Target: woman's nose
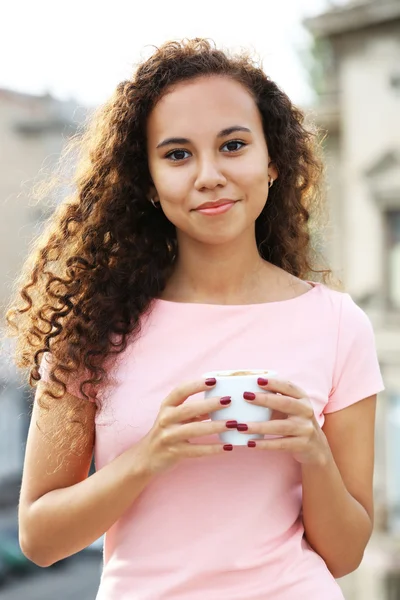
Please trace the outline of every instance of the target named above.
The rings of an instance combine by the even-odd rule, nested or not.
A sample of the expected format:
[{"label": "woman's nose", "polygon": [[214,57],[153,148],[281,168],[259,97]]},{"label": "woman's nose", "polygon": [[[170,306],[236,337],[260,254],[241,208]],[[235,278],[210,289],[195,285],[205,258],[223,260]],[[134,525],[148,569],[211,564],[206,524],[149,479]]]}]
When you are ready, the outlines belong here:
[{"label": "woman's nose", "polygon": [[195,186],[197,190],[201,190],[203,188],[213,189],[219,185],[226,185],[226,177],[222,172],[217,162],[209,159],[201,162],[198,169]]}]

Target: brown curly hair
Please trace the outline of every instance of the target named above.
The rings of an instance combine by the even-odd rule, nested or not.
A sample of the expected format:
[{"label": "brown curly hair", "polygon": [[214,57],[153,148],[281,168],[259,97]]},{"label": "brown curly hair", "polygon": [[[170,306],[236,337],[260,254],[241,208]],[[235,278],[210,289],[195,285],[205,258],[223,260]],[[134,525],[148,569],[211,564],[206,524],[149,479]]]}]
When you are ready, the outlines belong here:
[{"label": "brown curly hair", "polygon": [[[167,42],[138,67],[131,79],[121,82],[108,102],[100,106],[70,141],[60,160],[60,164],[73,152],[79,158],[73,181],[74,190],[57,208],[48,220],[43,235],[36,239],[16,285],[16,292],[7,313],[8,335],[17,337],[15,360],[17,366],[29,371],[29,383],[33,388],[40,379],[39,368],[44,354],[51,352],[50,379],[63,396],[70,377],[84,371],[88,375],[80,384],[80,392],[88,398],[109,382],[105,359],[125,351],[129,336],[140,334],[140,316],[151,308],[152,300],[160,296],[171,274],[178,251],[175,227],[160,210],[155,210],[148,200],[151,182],[146,153],[146,124],[150,111],[171,85],[201,76],[220,75],[229,77],[244,85],[253,97],[260,112],[270,155],[280,174],[256,223],[256,240],[260,255],[266,260],[300,278],[320,278],[326,283],[331,269],[318,267],[316,250],[323,205],[321,186],[323,169],[317,132],[304,127],[305,116],[263,71],[247,52],[234,55],[216,48],[208,39],[197,39]],[[52,187],[49,183],[40,189],[43,196]]]}]

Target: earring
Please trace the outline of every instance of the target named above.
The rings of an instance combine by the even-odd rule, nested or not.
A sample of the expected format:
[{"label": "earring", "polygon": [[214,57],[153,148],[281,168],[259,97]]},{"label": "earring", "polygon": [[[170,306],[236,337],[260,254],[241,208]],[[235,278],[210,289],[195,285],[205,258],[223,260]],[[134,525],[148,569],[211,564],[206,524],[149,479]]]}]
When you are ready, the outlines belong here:
[{"label": "earring", "polygon": [[274,182],[274,180],[272,177],[269,183],[269,188],[271,188]]},{"label": "earring", "polygon": [[[154,207],[158,209],[159,207],[157,206],[155,201],[153,200],[155,199],[150,199],[150,201],[153,205]],[[159,204],[159,202],[156,203]]]}]

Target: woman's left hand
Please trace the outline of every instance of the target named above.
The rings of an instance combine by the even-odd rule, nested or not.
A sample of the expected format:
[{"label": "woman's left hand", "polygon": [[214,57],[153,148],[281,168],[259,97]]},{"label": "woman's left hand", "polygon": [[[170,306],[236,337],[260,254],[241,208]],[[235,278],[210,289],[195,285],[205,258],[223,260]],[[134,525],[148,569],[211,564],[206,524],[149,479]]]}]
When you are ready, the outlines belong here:
[{"label": "woman's left hand", "polygon": [[266,385],[259,384],[261,388],[270,393],[256,393],[254,399],[247,399],[248,403],[266,407],[274,410],[271,421],[245,423],[249,429],[237,428],[247,434],[253,433],[257,434],[283,436],[278,438],[250,441],[250,446],[261,450],[288,451],[299,463],[306,464],[325,465],[332,455],[327,439],[316,419],[312,405],[306,393],[300,388],[290,382],[274,379],[269,379]]}]

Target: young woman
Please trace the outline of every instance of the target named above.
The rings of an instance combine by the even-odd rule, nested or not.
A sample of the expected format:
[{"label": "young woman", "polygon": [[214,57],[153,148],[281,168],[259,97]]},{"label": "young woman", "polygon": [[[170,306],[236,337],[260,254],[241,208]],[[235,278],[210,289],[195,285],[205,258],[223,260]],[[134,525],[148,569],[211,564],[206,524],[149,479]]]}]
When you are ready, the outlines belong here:
[{"label": "young woman", "polygon": [[[75,145],[80,145],[81,161],[75,179],[75,193],[57,209],[27,262],[8,314],[9,330],[17,335],[16,364],[29,370],[31,384],[37,386],[25,460],[19,510],[21,546],[28,558],[45,567],[84,548],[105,533],[104,567],[97,600],[337,600],[344,598],[335,579],[353,571],[360,563],[373,526],[372,485],[376,394],[383,389],[371,323],[349,295],[328,286],[329,269],[319,269],[314,249],[322,198],[319,191],[322,171],[315,135],[304,127],[302,113],[247,55],[230,56],[203,39],[166,43],[138,68],[132,79],[121,83],[108,103],[101,107]],[[201,379],[204,371],[248,368],[274,369],[280,377],[259,383],[260,394],[246,396],[248,402],[273,408],[273,420],[261,423],[230,423],[210,420],[210,414],[230,402],[217,396],[204,400],[204,394],[216,381]],[[235,425],[242,432],[266,434],[248,447],[224,445],[217,435]],[[97,472],[87,476],[94,451]]]}]

